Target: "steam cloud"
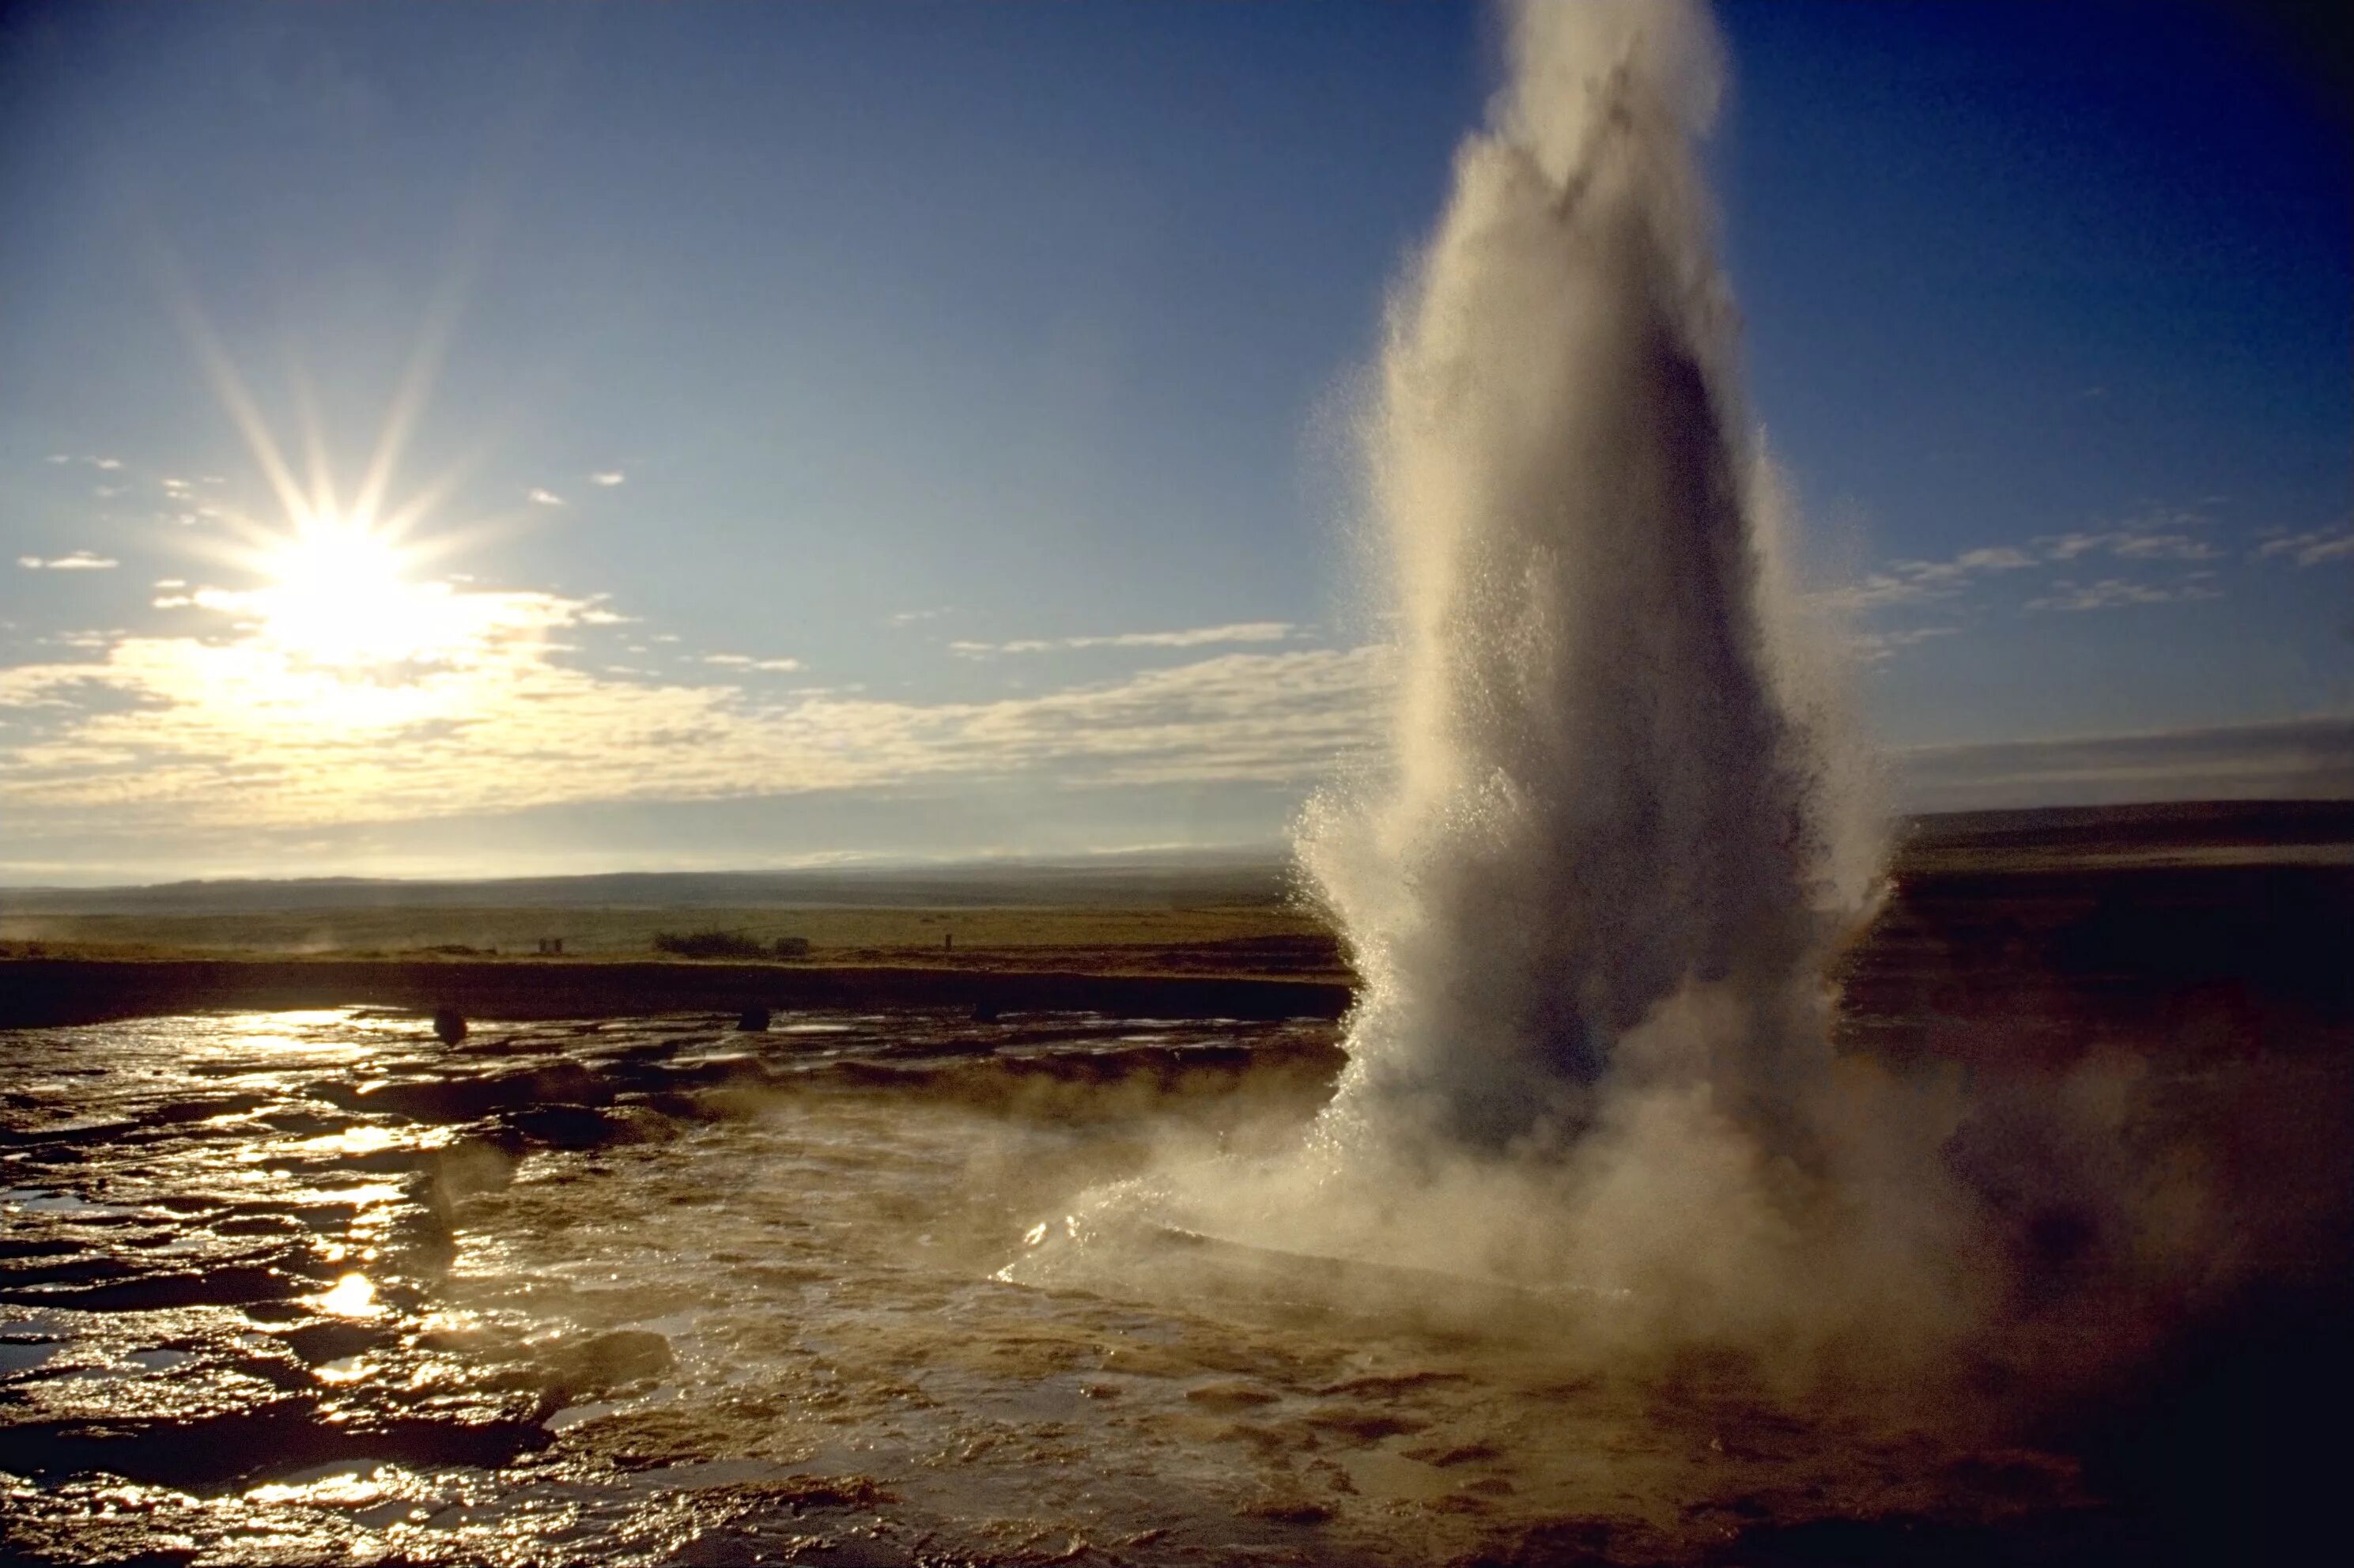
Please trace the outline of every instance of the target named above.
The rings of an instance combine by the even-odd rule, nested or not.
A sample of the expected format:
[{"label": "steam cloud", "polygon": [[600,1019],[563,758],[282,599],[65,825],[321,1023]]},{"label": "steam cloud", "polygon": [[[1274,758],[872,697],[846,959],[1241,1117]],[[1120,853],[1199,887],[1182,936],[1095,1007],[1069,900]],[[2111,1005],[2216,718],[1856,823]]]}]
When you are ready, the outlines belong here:
[{"label": "steam cloud", "polygon": [[1082,1243],[1143,1224],[1361,1267],[1363,1282],[1450,1279],[1425,1303],[1542,1327],[1549,1339],[1627,1358],[1703,1340],[1755,1348],[1799,1372],[1910,1350],[1895,1324],[1934,1345],[1969,1314],[1960,1223],[1935,1151],[1960,1119],[1950,1085],[1897,1082],[1832,1055],[1828,966],[1879,899],[1886,845],[1872,759],[1845,722],[1834,629],[1812,625],[1783,567],[1782,506],[1738,389],[1734,309],[1711,250],[1711,215],[1694,159],[1723,86],[1718,37],[1696,5],[1609,2],[1512,9],[1510,79],[1487,128],[1459,150],[1448,208],[1395,293],[1363,436],[1369,509],[1384,529],[1403,660],[1388,767],[1376,781],[1327,792],[1302,822],[1301,862],[1345,931],[1364,983],[1340,1088],[1300,1147],[1261,1160],[1201,1160],[1096,1195],[1065,1227]]},{"label": "steam cloud", "polygon": [[1458,154],[1454,197],[1428,252],[1395,302],[1367,451],[1373,499],[1388,528],[1402,618],[1404,694],[1394,722],[1394,788],[1370,810],[1329,800],[1310,823],[1305,858],[1351,938],[1368,982],[1338,1118],[1372,1120],[1384,1141],[1425,1134],[1490,1149],[1571,1138],[1595,1121],[1601,1086],[1628,1070],[1627,1038],[1674,998],[1706,996],[1712,1040],[1646,1071],[1707,1079],[1758,1130],[1783,1132],[1828,1065],[1823,960],[1865,913],[1880,845],[1851,842],[1867,817],[1840,812],[1847,739],[1804,703],[1790,614],[1775,605],[1768,483],[1745,431],[1734,372],[1731,303],[1712,260],[1691,149],[1719,95],[1717,40],[1690,5],[1532,6],[1513,13],[1513,77],[1493,128]]}]

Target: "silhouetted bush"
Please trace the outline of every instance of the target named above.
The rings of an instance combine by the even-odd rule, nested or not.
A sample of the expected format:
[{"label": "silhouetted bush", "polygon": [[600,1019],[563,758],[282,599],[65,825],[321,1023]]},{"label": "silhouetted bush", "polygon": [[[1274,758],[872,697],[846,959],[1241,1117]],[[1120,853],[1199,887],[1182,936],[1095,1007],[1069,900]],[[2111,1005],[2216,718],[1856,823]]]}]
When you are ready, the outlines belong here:
[{"label": "silhouetted bush", "polygon": [[811,952],[811,944],[809,938],[798,937],[780,937],[773,942],[773,954],[779,959],[796,959],[805,957]]},{"label": "silhouetted bush", "polygon": [[652,938],[652,946],[658,951],[695,959],[759,959],[769,956],[769,949],[756,939],[739,932],[713,929],[683,934],[658,931]]}]

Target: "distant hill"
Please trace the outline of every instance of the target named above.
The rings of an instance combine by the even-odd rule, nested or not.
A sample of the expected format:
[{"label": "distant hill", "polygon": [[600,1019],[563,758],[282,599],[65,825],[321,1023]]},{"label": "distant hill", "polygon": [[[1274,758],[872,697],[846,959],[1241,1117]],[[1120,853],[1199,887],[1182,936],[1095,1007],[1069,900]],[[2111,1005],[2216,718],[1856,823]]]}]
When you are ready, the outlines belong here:
[{"label": "distant hill", "polygon": [[2354,843],[2354,800],[2230,800],[1955,812],[1913,818],[1902,841],[1905,849],[1947,851],[2031,849],[2054,853],[2072,850],[2147,851],[2206,848],[2262,848]]},{"label": "distant hill", "polygon": [[960,907],[1039,906],[1153,906],[1278,903],[1291,895],[1289,862],[1270,850],[1255,853],[1111,855],[1070,862],[989,861],[932,865],[877,865],[768,872],[628,873],[484,880],[399,880],[344,877],[196,881],[115,888],[0,888],[0,914],[215,915],[376,908],[546,907],[551,908]]},{"label": "distant hill", "polygon": [[[217,915],[383,908],[693,908],[1099,906],[1108,908],[1267,905],[1288,901],[1297,887],[1288,857],[1269,850],[1116,854],[1073,861],[1001,860],[925,865],[863,865],[769,872],[623,873],[572,876],[474,880],[328,878],[190,881],[133,888],[0,888],[0,915]],[[2354,800],[2264,801],[2231,800],[2115,807],[2069,807],[1940,814],[1911,819],[1900,839],[1899,857],[2027,851],[2053,854],[2354,844]]]}]

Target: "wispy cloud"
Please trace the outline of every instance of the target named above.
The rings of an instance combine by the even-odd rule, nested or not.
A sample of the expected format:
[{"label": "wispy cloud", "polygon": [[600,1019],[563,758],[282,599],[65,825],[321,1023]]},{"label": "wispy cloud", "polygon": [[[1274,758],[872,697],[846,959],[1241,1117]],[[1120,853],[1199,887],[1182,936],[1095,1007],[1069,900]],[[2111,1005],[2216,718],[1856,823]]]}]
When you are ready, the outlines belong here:
[{"label": "wispy cloud", "polygon": [[2354,527],[2342,525],[2274,536],[2262,541],[2254,554],[2260,559],[2288,556],[2299,567],[2307,567],[2337,560],[2354,559]]},{"label": "wispy cloud", "polygon": [[2084,585],[2063,580],[2053,584],[2055,592],[2026,601],[2028,609],[2044,611],[2089,611],[2133,606],[2209,600],[2224,597],[2221,590],[2204,579],[2211,574],[2200,573],[2171,584],[2158,584],[2112,577]]},{"label": "wispy cloud", "polygon": [[2035,565],[2033,557],[2019,548],[2009,546],[1988,546],[1966,551],[1945,562],[1897,562],[1895,569],[1917,581],[1934,584],[1958,583],[1975,575],[2023,569]]},{"label": "wispy cloud", "polygon": [[1858,582],[1823,590],[1817,598],[1834,610],[1856,612],[1953,598],[1978,577],[2028,568],[2036,564],[2033,556],[2012,546],[1978,547],[1944,561],[1902,560],[1892,563],[1883,570],[1869,574]]},{"label": "wispy cloud", "polygon": [[2224,552],[2211,543],[2179,533],[2151,533],[2119,529],[2073,533],[2039,537],[2035,542],[2051,562],[2069,562],[2089,554],[2103,553],[2126,560],[2201,561],[2220,558]]},{"label": "wispy cloud", "polygon": [[2167,800],[2354,797],[2354,716],[2338,715],[2233,726],[1991,743],[1917,747],[1896,758],[1909,807],[1917,810],[1996,809],[2051,803],[2111,804]]},{"label": "wispy cloud", "polygon": [[528,492],[527,500],[534,504],[554,507],[559,507],[567,504],[563,498],[546,489],[535,487]]},{"label": "wispy cloud", "polygon": [[2105,548],[2113,535],[2105,532],[2076,532],[2063,535],[2043,536],[2036,542],[2046,551],[2046,558],[2054,561],[2071,561],[2082,555]]},{"label": "wispy cloud", "polygon": [[707,664],[758,671],[787,673],[797,672],[804,668],[801,661],[790,657],[764,659],[732,653],[718,653],[705,656],[702,662]]},{"label": "wispy cloud", "polygon": [[626,482],[627,474],[619,469],[594,472],[588,476],[590,482],[600,487],[617,487]]},{"label": "wispy cloud", "polygon": [[935,620],[949,612],[949,607],[943,606],[895,612],[885,618],[885,625],[896,628]]},{"label": "wispy cloud", "polygon": [[2112,553],[2119,558],[2132,560],[2200,561],[2221,558],[2223,552],[2210,543],[2179,534],[2143,534],[2122,536],[2112,546]]},{"label": "wispy cloud", "polygon": [[1076,636],[1056,639],[1026,639],[995,643],[967,641],[950,642],[949,650],[960,657],[972,658],[1100,648],[1191,648],[1227,644],[1277,642],[1289,640],[1297,629],[1291,622],[1252,622],[1163,631]]},{"label": "wispy cloud", "polygon": [[1868,664],[1884,662],[1902,651],[1929,641],[1958,634],[1959,628],[1952,626],[1932,626],[1883,631],[1854,630],[1848,633],[1848,641],[1859,662]]},{"label": "wispy cloud", "polygon": [[[2211,521],[2206,507],[2220,498],[2210,498],[2199,507],[2155,508],[2108,526],[2035,537],[2022,544],[1992,545],[1964,551],[1946,560],[1900,560],[1815,596],[1833,611],[1855,615],[1956,601],[1990,579],[2098,556],[2137,565],[2166,563],[2193,564],[2223,559],[2227,551],[2192,533]],[[2070,577],[2051,578],[2020,606],[2031,611],[2088,610],[2133,605],[2190,602],[2223,597],[2211,571],[2197,571],[2170,582],[2148,582],[2112,575],[2085,585]],[[1854,640],[1865,662],[1883,660],[1896,649],[1958,629],[1949,628],[1855,633]]]},{"label": "wispy cloud", "polygon": [[980,703],[878,700],[850,687],[785,692],[730,677],[758,669],[791,673],[796,661],[710,654],[711,680],[647,675],[602,657],[574,659],[563,637],[586,623],[596,603],[548,595],[472,590],[447,596],[453,630],[430,659],[366,671],[323,668],[220,603],[199,599],[192,612],[222,620],[181,636],[111,634],[70,659],[0,670],[0,705],[15,722],[0,755],[0,816],[103,834],[425,820],[570,802],[713,799],[839,789],[886,791],[957,779],[1049,780],[1060,787],[1310,782],[1378,735],[1389,657],[1382,648],[1230,651],[1123,678]]},{"label": "wispy cloud", "polygon": [[16,562],[19,567],[30,570],[101,570],[116,568],[121,563],[112,557],[101,556],[86,550],[76,550],[65,556],[45,559],[36,555],[18,556]]},{"label": "wispy cloud", "polygon": [[2221,558],[2226,552],[2190,531],[2206,527],[2213,521],[2209,507],[2221,500],[2211,497],[2196,506],[2153,507],[2107,525],[2034,537],[2031,544],[2042,561],[2067,563],[2088,555],[2105,555],[2130,561],[2201,561]]},{"label": "wispy cloud", "polygon": [[1873,572],[1854,582],[1821,590],[1816,597],[1832,609],[1846,612],[1862,612],[1925,601],[1935,597],[1926,587],[1885,572]]}]

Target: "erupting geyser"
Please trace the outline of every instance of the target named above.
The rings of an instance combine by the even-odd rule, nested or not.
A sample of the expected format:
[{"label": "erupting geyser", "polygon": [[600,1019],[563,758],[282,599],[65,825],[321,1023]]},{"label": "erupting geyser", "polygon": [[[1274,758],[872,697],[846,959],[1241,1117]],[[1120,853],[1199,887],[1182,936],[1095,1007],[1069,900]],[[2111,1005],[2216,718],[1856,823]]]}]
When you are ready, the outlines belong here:
[{"label": "erupting geyser", "polygon": [[[1383,1266],[1404,1301],[1434,1277],[1510,1287],[1478,1306],[1458,1290],[1446,1309],[1515,1320],[1528,1292],[1601,1290],[1618,1304],[1594,1330],[1619,1348],[1706,1339],[1793,1347],[1895,1313],[1924,1328],[1937,1317],[1951,1220],[1927,1151],[1953,1123],[1933,1095],[1834,1069],[1828,964],[1877,898],[1885,845],[1870,760],[1842,723],[1835,642],[1786,581],[1773,477],[1738,396],[1734,311],[1710,249],[1710,215],[1694,154],[1720,90],[1719,44],[1695,5],[1593,0],[1511,10],[1511,77],[1487,129],[1460,149],[1447,211],[1394,297],[1378,380],[1363,424],[1369,507],[1384,532],[1399,663],[1388,766],[1317,800],[1300,831],[1301,860],[1344,929],[1363,982],[1340,1086],[1304,1144],[1269,1159],[1165,1160],[1155,1175],[1097,1193],[1055,1229],[1082,1245],[1023,1261],[1007,1277],[1114,1279],[1121,1288],[1154,1288],[1129,1236],[1175,1234],[1265,1251]],[[1345,1287],[1360,1303],[1379,1268]]]},{"label": "erupting geyser", "polygon": [[[1490,1150],[1567,1140],[1592,1122],[1606,1078],[1685,1076],[1708,1083],[1721,1108],[1767,1139],[1788,1142],[1829,1054],[1822,967],[1872,896],[1879,848],[1850,797],[1861,769],[1812,693],[1820,687],[1773,557],[1772,491],[1736,386],[1734,311],[1709,248],[1709,215],[1693,154],[1720,92],[1719,45],[1696,6],[1643,3],[1522,5],[1511,13],[1511,77],[1489,129],[1458,154],[1453,196],[1434,239],[1396,295],[1365,441],[1373,503],[1387,531],[1402,656],[1391,771],[1373,801],[1336,792],[1310,813],[1303,857],[1344,926],[1367,983],[1331,1128]],[[1648,1048],[1628,1042],[1672,1003],[1684,1014]]]}]

